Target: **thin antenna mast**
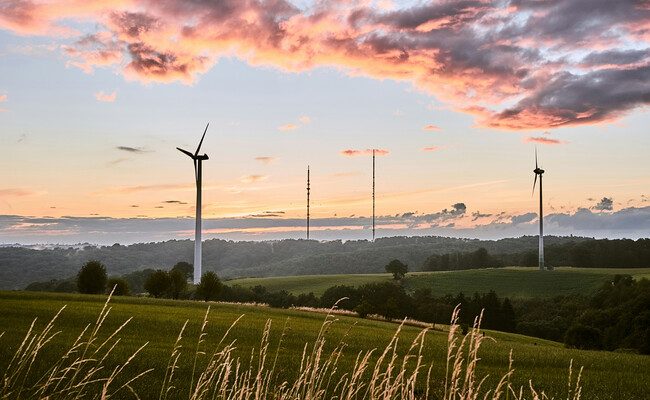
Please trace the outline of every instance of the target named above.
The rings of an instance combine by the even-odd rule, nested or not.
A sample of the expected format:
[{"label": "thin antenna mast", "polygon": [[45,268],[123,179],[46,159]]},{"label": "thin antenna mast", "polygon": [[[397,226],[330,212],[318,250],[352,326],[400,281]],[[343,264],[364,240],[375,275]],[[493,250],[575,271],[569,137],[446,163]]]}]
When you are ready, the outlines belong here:
[{"label": "thin antenna mast", "polygon": [[311,239],[310,238],[310,168],[308,164],[307,173],[307,240]]},{"label": "thin antenna mast", "polygon": [[373,162],[372,163],[373,169],[372,190],[372,204],[373,208],[372,223],[372,240],[374,243],[375,239],[375,149],[373,148],[372,154],[372,158]]}]

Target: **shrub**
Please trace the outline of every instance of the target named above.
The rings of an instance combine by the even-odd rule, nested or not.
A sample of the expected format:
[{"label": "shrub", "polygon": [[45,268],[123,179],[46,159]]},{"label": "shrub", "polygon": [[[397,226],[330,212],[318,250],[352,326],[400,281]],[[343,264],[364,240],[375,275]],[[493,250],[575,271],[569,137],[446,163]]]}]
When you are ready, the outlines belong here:
[{"label": "shrub", "polygon": [[157,298],[167,294],[170,290],[171,286],[171,281],[169,275],[166,271],[161,270],[157,270],[150,275],[145,282],[144,289],[152,296]]},{"label": "shrub", "polygon": [[214,272],[211,271],[204,274],[201,278],[199,285],[197,286],[196,293],[197,298],[206,301],[213,300],[217,300],[219,294],[221,290],[222,285],[218,277]]},{"label": "shrub", "polygon": [[185,273],[180,269],[173,269],[168,273],[170,282],[170,294],[173,299],[178,299],[182,293],[186,291],[187,285],[187,277]]},{"label": "shrub", "polygon": [[126,280],[121,278],[112,278],[108,280],[107,289],[108,293],[109,292],[113,291],[113,295],[118,296],[126,296],[130,294],[129,288],[128,284]]},{"label": "shrub", "polygon": [[598,349],[602,348],[601,331],[593,327],[580,324],[574,324],[566,331],[564,342],[566,346],[579,349]]}]

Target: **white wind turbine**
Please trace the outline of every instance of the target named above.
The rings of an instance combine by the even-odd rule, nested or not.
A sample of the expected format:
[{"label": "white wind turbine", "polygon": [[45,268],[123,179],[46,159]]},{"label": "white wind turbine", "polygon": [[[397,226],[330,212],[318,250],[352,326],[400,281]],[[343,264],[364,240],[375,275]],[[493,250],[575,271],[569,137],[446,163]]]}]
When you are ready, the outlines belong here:
[{"label": "white wind turbine", "polygon": [[210,159],[207,154],[199,155],[199,153],[201,146],[209,125],[208,123],[197,148],[194,154],[177,147],[177,149],[188,156],[193,160],[195,172],[196,190],[196,207],[195,230],[194,257],[194,271],[193,280],[194,284],[198,284],[201,278],[202,272],[202,250],[201,229],[202,189],[202,161]]},{"label": "white wind turbine", "polygon": [[539,256],[538,260],[539,264],[539,270],[545,270],[544,253],[544,245],[543,240],[544,236],[543,231],[543,187],[542,182],[543,174],[545,171],[538,166],[537,153],[537,149],[535,149],[535,168],[534,170],[535,178],[533,186],[533,195],[536,184],[538,175],[539,177],[539,223]]}]

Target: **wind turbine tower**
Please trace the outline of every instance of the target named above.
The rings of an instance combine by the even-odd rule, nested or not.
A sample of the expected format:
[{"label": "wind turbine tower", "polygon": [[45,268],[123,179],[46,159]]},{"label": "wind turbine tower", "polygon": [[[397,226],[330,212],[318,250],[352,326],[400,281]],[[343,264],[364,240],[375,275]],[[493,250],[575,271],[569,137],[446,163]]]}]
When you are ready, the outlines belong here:
[{"label": "wind turbine tower", "polygon": [[373,147],[372,154],[372,175],[373,173],[372,180],[372,209],[373,207],[372,216],[372,240],[374,243],[375,239],[375,150]]},{"label": "wind turbine tower", "polygon": [[308,241],[310,238],[310,169],[308,165],[307,172],[307,228],[307,233],[306,231]]},{"label": "wind turbine tower", "polygon": [[199,284],[202,274],[202,241],[201,237],[202,223],[201,215],[202,205],[202,161],[210,159],[207,154],[199,155],[200,149],[209,125],[208,123],[196,150],[194,154],[177,147],[179,151],[190,157],[193,161],[195,173],[196,189],[196,206],[195,229],[194,258],[194,269],[193,280],[194,284]]},{"label": "wind turbine tower", "polygon": [[535,149],[535,167],[534,171],[535,177],[533,188],[533,195],[536,186],[537,178],[538,176],[540,181],[539,190],[539,257],[538,261],[540,270],[545,270],[544,253],[544,247],[543,238],[544,240],[543,227],[543,174],[545,171],[538,166],[537,153],[537,149]]}]

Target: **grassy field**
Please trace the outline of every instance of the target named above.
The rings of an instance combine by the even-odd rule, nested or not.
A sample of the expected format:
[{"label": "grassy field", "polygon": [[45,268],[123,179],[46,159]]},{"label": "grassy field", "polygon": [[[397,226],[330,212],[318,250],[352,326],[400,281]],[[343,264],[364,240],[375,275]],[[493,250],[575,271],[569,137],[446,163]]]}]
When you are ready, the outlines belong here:
[{"label": "grassy field", "polygon": [[[507,370],[509,350],[513,351],[515,374],[513,382],[527,387],[530,378],[537,387],[557,398],[566,398],[566,382],[569,363],[572,358],[575,366],[585,366],[583,394],[584,399],[643,399],[650,391],[650,380],[647,373],[650,369],[650,357],[619,353],[569,350],[556,343],[513,334],[487,332],[496,342],[487,341],[482,350],[479,371],[494,380]],[[198,333],[207,307],[205,303],[135,298],[114,298],[111,313],[102,328],[109,333],[129,318],[134,318],[119,335],[122,341],[108,360],[108,366],[123,362],[136,349],[146,342],[147,346],[132,362],[126,373],[131,375],[149,368],[155,369],[135,384],[136,391],[145,399],[158,398],[158,393],[175,339],[184,322],[188,320],[176,382],[180,394],[187,390]],[[65,345],[69,345],[87,324],[95,322],[106,296],[17,292],[0,292],[0,332],[6,332],[0,339],[0,372],[3,370],[33,319],[37,317],[37,327],[42,327],[63,305],[67,305],[54,329],[62,331],[46,348],[35,369],[43,371],[62,355]],[[314,341],[325,317],[320,314],[242,305],[213,304],[208,320],[206,343],[208,349],[213,347],[233,321],[244,315],[230,333],[230,340],[235,340],[238,355],[247,363],[253,349],[258,349],[264,325],[268,319],[272,320],[270,341],[271,355],[274,356],[284,325],[288,326],[278,358],[280,375],[287,378],[296,374],[305,343]],[[331,348],[342,339],[347,343],[341,365],[351,365],[360,351],[375,348],[383,349],[397,328],[396,324],[339,316],[327,333]],[[425,362],[433,364],[433,377],[437,382],[444,378],[446,343],[446,332],[427,333],[424,351]],[[405,326],[400,343],[403,351],[421,329]]]},{"label": "grassy field", "polygon": [[[540,271],[535,268],[507,267],[509,268],[434,272],[414,272],[407,274],[404,284],[408,291],[420,288],[430,288],[432,292],[439,295],[463,293],[467,294],[482,293],[493,290],[500,296],[515,298],[550,297],[571,294],[590,294],[607,280],[618,274],[629,274],[638,278],[650,278],[650,268],[626,269],[587,269],[562,267],[552,271]],[[355,286],[392,280],[391,274],[349,274],[347,275],[315,275],[261,278],[246,278],[227,281],[231,285],[237,284],[250,287],[261,284],[270,290],[286,290],[295,294],[314,292],[315,295],[320,295],[328,288],[335,285],[346,285]]]}]

